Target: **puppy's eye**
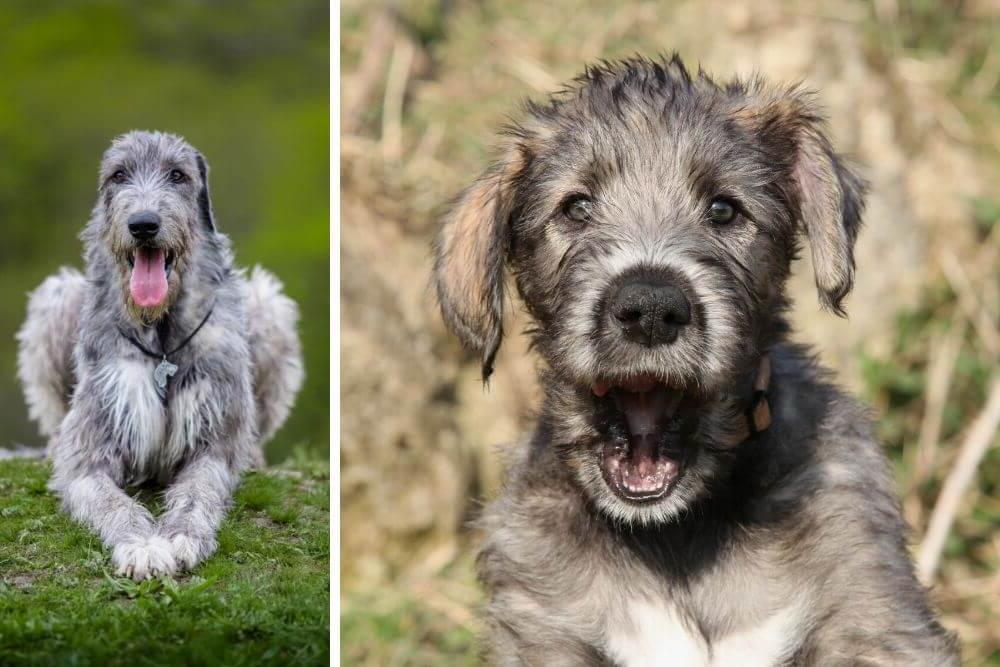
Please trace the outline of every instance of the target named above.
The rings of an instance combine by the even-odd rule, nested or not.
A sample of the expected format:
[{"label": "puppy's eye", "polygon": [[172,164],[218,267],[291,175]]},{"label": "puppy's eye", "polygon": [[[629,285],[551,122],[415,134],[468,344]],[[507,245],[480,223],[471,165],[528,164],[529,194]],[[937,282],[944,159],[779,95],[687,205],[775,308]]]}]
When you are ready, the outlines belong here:
[{"label": "puppy's eye", "polygon": [[187,178],[183,172],[178,169],[172,169],[169,174],[169,178],[170,182],[176,184],[184,182]]},{"label": "puppy's eye", "polygon": [[727,224],[733,221],[738,213],[737,209],[732,202],[722,198],[717,198],[711,202],[709,209],[709,218],[714,224],[723,225]]},{"label": "puppy's eye", "polygon": [[591,219],[594,205],[593,201],[589,198],[583,195],[575,195],[566,200],[562,208],[563,214],[568,218],[576,222],[583,223],[587,222]]},{"label": "puppy's eye", "polygon": [[123,183],[127,180],[128,176],[124,170],[120,169],[113,173],[110,179],[113,183],[119,184]]}]

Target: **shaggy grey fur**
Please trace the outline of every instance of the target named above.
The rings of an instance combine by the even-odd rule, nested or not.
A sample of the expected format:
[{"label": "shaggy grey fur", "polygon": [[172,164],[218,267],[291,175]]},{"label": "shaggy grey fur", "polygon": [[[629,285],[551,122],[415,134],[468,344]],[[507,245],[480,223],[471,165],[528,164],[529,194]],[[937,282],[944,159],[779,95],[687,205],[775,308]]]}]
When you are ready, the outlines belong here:
[{"label": "shaggy grey fur", "polygon": [[[285,421],[303,378],[300,346],[296,331],[297,309],[271,274],[257,267],[248,275],[234,266],[228,238],[215,229],[204,157],[180,137],[164,133],[135,131],[116,138],[104,156],[100,170],[98,201],[84,230],[86,273],[67,268],[46,279],[29,297],[28,317],[19,333],[18,368],[30,414],[49,441],[48,452],[54,466],[50,487],[61,496],[64,510],[99,533],[119,573],[139,579],[191,568],[216,550],[215,533],[229,505],[241,472],[263,461],[262,444]],[[130,263],[141,244],[162,248],[172,257],[166,301],[154,309],[134,303],[129,290]],[[174,349],[212,309],[211,317],[186,346],[170,358],[179,368],[170,380],[165,401],[156,393],[152,375],[158,361],[145,355],[123,336],[128,333],[150,350]],[[166,486],[164,512],[156,518],[123,489],[148,483]],[[127,221],[132,214],[146,210],[158,213],[163,223],[150,241],[137,241],[129,234]]]},{"label": "shaggy grey fur", "polygon": [[[864,184],[830,145],[812,98],[798,89],[774,89],[758,79],[717,84],[702,72],[692,77],[676,57],[670,61],[635,59],[591,68],[544,104],[528,104],[524,121],[507,129],[499,161],[458,199],[437,240],[435,278],[444,319],[466,344],[481,354],[486,378],[501,342],[507,270],[532,319],[531,342],[541,356],[544,399],[536,429],[517,457],[501,496],[485,509],[479,523],[486,536],[479,559],[479,574],[488,591],[489,650],[493,663],[514,665],[799,664],[958,664],[956,641],[938,623],[907,555],[906,534],[889,467],[873,434],[869,413],[836,388],[808,351],[788,341],[784,285],[803,234],[809,237],[820,300],[837,313],[854,280],[853,244],[860,227]],[[619,406],[598,389],[652,376],[683,399],[662,431],[657,457],[674,457],[682,472],[661,497],[636,502],[613,491],[606,462],[630,437]],[[691,302],[691,321],[669,345],[645,347],[625,339],[608,312],[609,293],[640,271],[670,276]],[[759,359],[766,350],[772,359],[771,428],[734,446]],[[712,222],[709,209],[718,200],[735,208],[736,216],[722,224]]]}]

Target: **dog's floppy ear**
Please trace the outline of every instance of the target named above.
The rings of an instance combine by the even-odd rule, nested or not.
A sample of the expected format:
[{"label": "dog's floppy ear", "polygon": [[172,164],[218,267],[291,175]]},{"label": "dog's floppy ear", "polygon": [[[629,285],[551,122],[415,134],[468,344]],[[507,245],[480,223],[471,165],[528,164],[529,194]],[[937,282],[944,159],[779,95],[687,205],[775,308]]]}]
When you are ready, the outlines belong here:
[{"label": "dog's floppy ear", "polygon": [[821,303],[834,313],[844,316],[843,300],[853,287],[855,266],[854,245],[861,226],[867,185],[834,150],[825,133],[825,122],[807,93],[792,89],[761,105],[745,109],[741,114],[753,123],[762,141],[781,153],[780,160],[787,165],[789,180],[789,195],[810,245],[816,283]]},{"label": "dog's floppy ear", "polygon": [[443,318],[450,329],[470,348],[482,355],[482,379],[487,380],[492,372],[494,359],[501,344],[503,333],[504,271],[510,242],[512,209],[517,185],[528,161],[524,147],[511,146],[506,149],[500,161],[493,165],[470,187],[461,194],[445,218],[435,243],[434,281]]},{"label": "dog's floppy ear", "polygon": [[201,187],[198,194],[198,200],[201,222],[208,231],[212,232],[216,231],[213,209],[209,191],[208,178],[208,166],[203,156],[200,152],[196,154],[196,159],[201,183]]}]

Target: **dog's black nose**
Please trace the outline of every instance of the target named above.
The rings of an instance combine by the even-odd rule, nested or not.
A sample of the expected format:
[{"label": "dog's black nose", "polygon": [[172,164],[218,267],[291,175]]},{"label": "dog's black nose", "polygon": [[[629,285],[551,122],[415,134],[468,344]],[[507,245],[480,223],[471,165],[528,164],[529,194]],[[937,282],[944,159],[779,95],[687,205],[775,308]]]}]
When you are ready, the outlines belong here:
[{"label": "dog's black nose", "polygon": [[621,328],[624,338],[648,347],[672,343],[676,340],[681,328],[691,322],[691,305],[682,290],[668,281],[656,278],[642,277],[623,283],[612,296],[609,305],[611,315]]},{"label": "dog's black nose", "polygon": [[128,219],[128,228],[131,235],[137,240],[147,240],[153,238],[157,234],[160,227],[161,219],[157,213],[150,211],[142,211],[131,215]]}]

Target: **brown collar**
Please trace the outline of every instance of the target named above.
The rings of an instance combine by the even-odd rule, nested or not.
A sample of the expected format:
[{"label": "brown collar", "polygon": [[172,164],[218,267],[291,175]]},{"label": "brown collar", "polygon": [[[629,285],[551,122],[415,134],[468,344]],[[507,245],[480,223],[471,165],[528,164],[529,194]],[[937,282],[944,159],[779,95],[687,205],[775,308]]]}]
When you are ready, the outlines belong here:
[{"label": "brown collar", "polygon": [[771,376],[771,366],[769,354],[765,353],[761,357],[753,383],[751,399],[744,414],[744,419],[732,437],[732,445],[737,445],[767,429],[772,424],[772,416],[768,399],[768,392]]}]

